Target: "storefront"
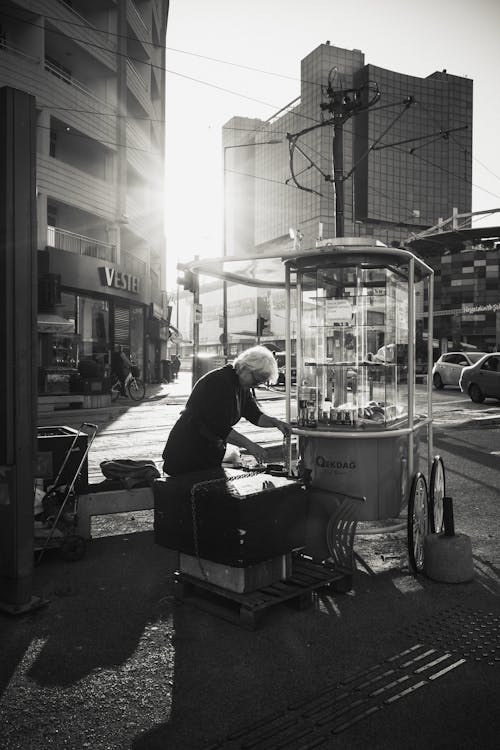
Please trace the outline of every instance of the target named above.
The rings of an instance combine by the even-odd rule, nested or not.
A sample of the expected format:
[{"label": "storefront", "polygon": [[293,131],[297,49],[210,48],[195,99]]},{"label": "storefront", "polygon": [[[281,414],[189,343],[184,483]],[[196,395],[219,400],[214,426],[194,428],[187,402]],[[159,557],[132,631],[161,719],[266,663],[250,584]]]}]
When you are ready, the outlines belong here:
[{"label": "storefront", "polygon": [[168,326],[151,326],[150,321],[154,314],[162,320],[162,307],[157,305],[153,314],[152,291],[147,279],[129,274],[114,266],[105,266],[102,261],[51,249],[42,254],[47,256],[40,265],[43,270],[50,269],[49,277],[60,286],[45,298],[39,295],[38,331],[39,335],[39,394],[69,393],[76,388],[89,388],[88,381],[93,380],[93,393],[102,392],[110,375],[111,354],[118,345],[137,363],[146,380],[149,376],[151,349],[161,358],[162,341]]}]

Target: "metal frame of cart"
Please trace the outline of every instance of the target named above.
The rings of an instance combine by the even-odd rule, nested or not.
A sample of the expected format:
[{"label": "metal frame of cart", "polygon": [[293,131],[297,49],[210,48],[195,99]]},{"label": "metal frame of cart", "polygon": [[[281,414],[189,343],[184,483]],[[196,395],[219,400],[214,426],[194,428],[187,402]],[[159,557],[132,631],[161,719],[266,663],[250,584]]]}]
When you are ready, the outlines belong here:
[{"label": "metal frame of cart", "polygon": [[[409,561],[415,573],[423,568],[423,538],[428,531],[442,531],[442,501],[445,494],[445,478],[442,458],[433,455],[432,422],[432,383],[431,379],[433,326],[433,269],[410,251],[398,248],[389,248],[378,242],[368,245],[365,238],[341,238],[322,242],[315,249],[278,255],[274,253],[241,257],[228,257],[202,261],[192,261],[188,268],[196,273],[255,287],[286,289],[285,335],[286,339],[286,373],[285,384],[287,421],[291,421],[291,390],[292,292],[297,291],[297,280],[292,277],[300,267],[316,261],[335,263],[344,256],[361,257],[370,255],[402,261],[408,264],[408,331],[415,332],[415,270],[429,278],[427,312],[428,317],[427,358],[427,416],[419,420],[414,411],[415,381],[414,346],[408,346],[408,394],[407,425],[393,429],[348,432],[337,432],[330,430],[294,428],[292,433],[306,440],[313,434],[315,438],[367,441],[392,439],[400,437],[408,440],[408,503],[407,526]],[[415,465],[413,448],[416,434],[425,429],[427,433],[427,445],[428,481]],[[297,335],[297,372],[300,358],[300,337]],[[288,462],[290,467],[291,453]]]}]

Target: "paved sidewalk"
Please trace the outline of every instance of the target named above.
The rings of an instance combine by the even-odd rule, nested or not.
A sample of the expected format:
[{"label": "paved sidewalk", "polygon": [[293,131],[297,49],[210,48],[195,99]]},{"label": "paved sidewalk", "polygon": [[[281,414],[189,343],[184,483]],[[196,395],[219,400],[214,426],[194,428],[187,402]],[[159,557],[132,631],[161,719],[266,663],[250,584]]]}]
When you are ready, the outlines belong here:
[{"label": "paved sidewalk", "polygon": [[0,616],[1,667],[0,728],[3,750],[83,749],[102,750],[257,750],[313,748],[371,749],[420,748],[497,750],[500,727],[499,694],[499,579],[479,571],[474,583],[449,586],[411,577],[401,560],[387,559],[384,571],[373,572],[360,540],[359,569],[352,594],[321,593],[313,608],[300,612],[281,605],[272,608],[261,629],[251,633],[175,599],[172,578],[176,557],[154,543],[152,531],[93,540],[85,560],[66,564],[50,553],[35,571],[35,591],[48,601],[44,608],[16,619]]}]

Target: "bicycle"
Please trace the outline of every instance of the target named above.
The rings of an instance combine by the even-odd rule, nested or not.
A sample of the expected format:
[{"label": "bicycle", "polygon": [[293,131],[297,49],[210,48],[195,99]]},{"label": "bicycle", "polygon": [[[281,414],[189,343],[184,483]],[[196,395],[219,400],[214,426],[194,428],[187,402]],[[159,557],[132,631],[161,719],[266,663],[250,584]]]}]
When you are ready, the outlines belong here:
[{"label": "bicycle", "polygon": [[[140,401],[145,397],[146,389],[144,382],[139,378],[140,372],[139,367],[132,365],[123,386],[126,393],[133,401]],[[111,400],[116,401],[122,393],[122,385],[120,380],[117,376],[113,374],[114,381],[111,387]]]}]

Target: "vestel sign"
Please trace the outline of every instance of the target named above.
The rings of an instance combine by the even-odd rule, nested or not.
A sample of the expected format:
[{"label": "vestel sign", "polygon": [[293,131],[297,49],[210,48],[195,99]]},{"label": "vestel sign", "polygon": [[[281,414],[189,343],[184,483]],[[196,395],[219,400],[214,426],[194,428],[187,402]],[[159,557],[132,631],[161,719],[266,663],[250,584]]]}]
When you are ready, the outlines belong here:
[{"label": "vestel sign", "polygon": [[106,266],[99,268],[103,285],[138,294],[140,290],[140,281],[139,277],[133,275],[119,270],[113,267]]}]

